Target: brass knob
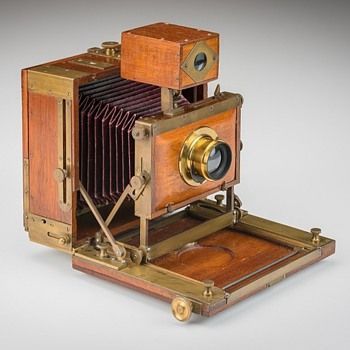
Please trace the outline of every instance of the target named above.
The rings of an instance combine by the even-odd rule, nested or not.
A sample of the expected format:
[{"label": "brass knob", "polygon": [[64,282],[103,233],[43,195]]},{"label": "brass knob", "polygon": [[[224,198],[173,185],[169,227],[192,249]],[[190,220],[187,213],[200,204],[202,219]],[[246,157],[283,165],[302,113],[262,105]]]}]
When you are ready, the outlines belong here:
[{"label": "brass knob", "polygon": [[67,177],[67,171],[61,168],[58,168],[54,170],[54,177],[57,182],[59,182],[59,183],[64,181]]},{"label": "brass knob", "polygon": [[192,314],[192,310],[193,306],[191,302],[187,299],[183,297],[177,297],[175,298],[174,298],[171,304],[172,312],[175,318],[179,321],[180,321],[184,322],[189,320]]},{"label": "brass knob", "polygon": [[144,184],[145,183],[145,179],[141,176],[133,176],[130,181],[130,183],[132,187],[133,188],[137,190],[141,189],[141,188]]},{"label": "brass knob", "polygon": [[62,246],[64,246],[70,243],[70,237],[68,236],[62,236],[64,237],[60,237],[58,240],[58,244]]},{"label": "brass knob", "polygon": [[134,127],[132,130],[132,135],[135,140],[142,140],[148,137],[148,133],[147,129],[146,129],[142,127]]},{"label": "brass knob", "polygon": [[206,297],[211,297],[213,294],[212,288],[214,287],[214,281],[210,280],[206,280],[204,281],[203,282],[204,288],[205,288],[203,292],[203,295]]},{"label": "brass knob", "polygon": [[103,42],[101,45],[102,47],[105,51],[106,55],[111,56],[115,56],[117,51],[118,51],[117,48],[119,47],[119,43],[114,41],[106,41],[108,42]]},{"label": "brass knob", "polygon": [[58,244],[61,245],[62,245],[62,246],[67,244],[67,242],[66,238],[62,237],[60,239],[59,237]]},{"label": "brass knob", "polygon": [[312,240],[313,244],[318,245],[320,243],[320,239],[321,229],[319,228],[311,228],[310,233],[311,231],[312,236]]},{"label": "brass knob", "polygon": [[218,195],[215,195],[216,204],[220,206],[220,204],[221,206],[224,199],[224,195],[220,194],[216,194]]},{"label": "brass knob", "polygon": [[92,47],[87,50],[88,53],[97,54],[101,51],[101,49],[97,47]]}]

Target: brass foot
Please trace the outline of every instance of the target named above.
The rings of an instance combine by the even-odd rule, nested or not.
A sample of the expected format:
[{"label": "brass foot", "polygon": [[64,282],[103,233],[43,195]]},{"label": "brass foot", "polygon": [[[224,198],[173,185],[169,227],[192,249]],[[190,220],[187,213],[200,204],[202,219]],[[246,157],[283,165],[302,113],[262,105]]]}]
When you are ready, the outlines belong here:
[{"label": "brass foot", "polygon": [[187,299],[183,297],[178,297],[174,298],[171,304],[172,312],[175,318],[179,321],[183,322],[187,321],[191,318],[193,305],[192,306],[192,302]]}]

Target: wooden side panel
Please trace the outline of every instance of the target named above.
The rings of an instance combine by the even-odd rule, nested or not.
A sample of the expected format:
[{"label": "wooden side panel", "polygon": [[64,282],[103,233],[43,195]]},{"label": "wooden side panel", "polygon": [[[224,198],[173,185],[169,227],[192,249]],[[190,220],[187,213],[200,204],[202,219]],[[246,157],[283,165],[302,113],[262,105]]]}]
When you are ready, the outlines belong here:
[{"label": "wooden side panel", "polygon": [[177,89],[179,88],[180,53],[180,46],[179,44],[147,37],[143,37],[126,32],[122,34],[121,63],[121,76],[127,79],[134,80],[155,85]]},{"label": "wooden side panel", "polygon": [[[153,205],[153,211],[157,211],[165,208],[170,203],[178,203],[207,193],[215,189],[219,190],[222,184],[231,182],[235,180],[236,168],[236,164],[235,159],[238,152],[236,138],[236,125],[237,109],[233,109],[210,117],[158,135],[155,137],[154,158],[154,177],[153,182],[156,186],[153,196],[154,200]],[[212,182],[207,182],[200,186],[196,187],[191,186],[185,183],[181,177],[178,168],[179,155],[184,141],[193,131],[203,126],[212,127],[217,133],[220,139],[221,139],[230,145],[233,154],[233,158],[231,166],[225,177],[220,180]]]},{"label": "wooden side panel", "polygon": [[57,101],[56,97],[43,95],[29,92],[29,162],[30,166],[29,173],[30,201],[30,212],[34,214],[70,224],[72,223],[72,211],[67,212],[63,212],[59,206],[58,195],[58,185],[54,178],[53,174],[58,164],[58,136]]}]

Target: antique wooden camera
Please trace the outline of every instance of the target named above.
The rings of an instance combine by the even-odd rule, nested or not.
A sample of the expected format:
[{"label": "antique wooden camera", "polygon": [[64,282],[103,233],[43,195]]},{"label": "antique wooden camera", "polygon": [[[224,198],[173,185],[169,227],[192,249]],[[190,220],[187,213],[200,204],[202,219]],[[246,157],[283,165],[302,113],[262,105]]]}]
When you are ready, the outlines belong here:
[{"label": "antique wooden camera", "polygon": [[[207,84],[218,77],[219,53],[219,34],[163,22],[123,32],[121,42],[104,42],[101,48],[90,48],[87,53],[22,70],[23,114],[24,217],[24,225],[32,241],[67,252],[72,255],[73,268],[141,291],[170,302],[174,316],[181,321],[188,320],[193,312],[206,316],[210,316],[279,281],[296,271],[333,253],[336,242],[321,235],[317,227],[306,232],[251,215],[243,208],[233,189],[240,182],[240,125],[242,98],[239,94],[221,92],[218,85],[213,96],[207,97]],[[207,197],[222,190],[227,195],[217,194],[212,201]]]}]

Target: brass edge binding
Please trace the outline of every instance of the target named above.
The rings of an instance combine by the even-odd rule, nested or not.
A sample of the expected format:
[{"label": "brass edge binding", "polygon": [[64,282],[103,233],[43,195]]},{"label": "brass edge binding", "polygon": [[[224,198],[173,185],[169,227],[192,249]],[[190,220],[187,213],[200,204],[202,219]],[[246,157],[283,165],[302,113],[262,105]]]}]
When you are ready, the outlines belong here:
[{"label": "brass edge binding", "polygon": [[102,70],[109,69],[107,68],[112,68],[114,65],[110,63],[97,61],[95,60],[79,58],[69,61],[69,62],[75,64],[83,66],[97,69]]},{"label": "brass edge binding", "polygon": [[39,67],[30,68],[28,71],[28,90],[31,92],[46,95],[53,96],[65,99],[72,99],[74,91],[74,80],[82,78],[87,77],[92,74],[88,73],[64,68],[58,66],[50,65],[37,66]]},{"label": "brass edge binding", "polygon": [[275,222],[249,214],[242,217],[240,221],[235,226],[236,229],[279,243],[282,243],[288,246],[299,248],[306,250],[311,250],[329,243],[334,242],[334,240],[318,235],[318,242],[315,244],[313,233],[308,232]]},{"label": "brass edge binding", "polygon": [[29,159],[24,157],[23,162],[23,212],[23,222],[25,230],[28,231],[28,223],[29,203]]},{"label": "brass edge binding", "polygon": [[242,95],[226,92],[222,92],[220,95],[211,97],[192,104],[181,109],[179,114],[176,113],[176,109],[174,109],[174,116],[165,118],[161,115],[150,118],[148,117],[143,118],[139,121],[136,121],[135,125],[150,125],[152,128],[152,136],[180,127],[208,117],[217,114],[224,112],[230,109],[236,108],[242,105]]}]

